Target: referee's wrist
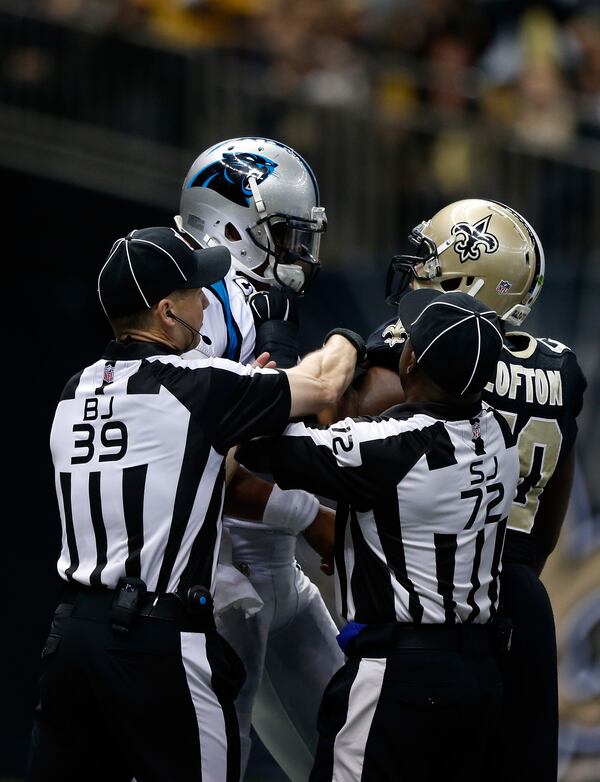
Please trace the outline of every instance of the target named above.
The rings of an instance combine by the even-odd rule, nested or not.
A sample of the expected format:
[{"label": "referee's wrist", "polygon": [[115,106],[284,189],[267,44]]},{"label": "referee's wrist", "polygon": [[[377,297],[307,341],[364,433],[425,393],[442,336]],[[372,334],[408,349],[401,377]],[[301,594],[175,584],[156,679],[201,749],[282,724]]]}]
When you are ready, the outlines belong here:
[{"label": "referee's wrist", "polygon": [[367,354],[366,343],[361,335],[349,329],[343,328],[334,328],[325,336],[323,344],[325,345],[330,338],[335,335],[339,335],[342,336],[353,345],[357,353],[357,366],[365,362],[367,358]]}]

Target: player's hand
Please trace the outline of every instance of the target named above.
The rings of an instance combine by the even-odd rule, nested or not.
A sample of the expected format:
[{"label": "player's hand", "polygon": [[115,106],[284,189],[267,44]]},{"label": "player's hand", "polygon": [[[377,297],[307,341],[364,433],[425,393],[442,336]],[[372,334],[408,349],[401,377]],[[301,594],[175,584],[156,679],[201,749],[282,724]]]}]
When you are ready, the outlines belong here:
[{"label": "player's hand", "polygon": [[271,320],[278,320],[287,321],[291,323],[298,324],[298,318],[297,297],[284,292],[282,289],[273,287],[265,291],[257,291],[249,296],[248,300],[253,316],[256,327],[265,322]]},{"label": "player's hand", "polygon": [[277,364],[275,360],[270,360],[270,354],[267,352],[263,352],[252,362],[251,366],[254,368],[276,368]]},{"label": "player's hand", "polygon": [[298,361],[299,347],[299,342],[298,338],[299,328],[296,297],[278,288],[272,288],[266,291],[258,291],[252,294],[248,300],[253,317],[256,332],[255,351],[268,351],[275,359],[278,367],[283,368],[293,367]]},{"label": "player's hand", "polygon": [[321,560],[320,569],[324,574],[329,576],[333,575],[334,571],[334,559],[332,555],[330,558],[322,558]]}]

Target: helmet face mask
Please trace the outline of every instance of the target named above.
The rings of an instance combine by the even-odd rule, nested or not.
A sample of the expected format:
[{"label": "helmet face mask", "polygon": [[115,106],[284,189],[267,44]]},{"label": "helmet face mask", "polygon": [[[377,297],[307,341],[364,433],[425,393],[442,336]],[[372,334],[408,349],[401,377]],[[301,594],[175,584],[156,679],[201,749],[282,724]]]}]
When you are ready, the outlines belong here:
[{"label": "helmet face mask", "polygon": [[475,296],[496,311],[500,318],[510,324],[519,325],[524,321],[538,297],[543,283],[545,264],[543,248],[534,230],[522,216],[508,206],[491,200],[467,199],[449,205],[412,230],[409,240],[418,247],[416,255],[397,255],[391,260],[386,283],[386,302],[395,305],[406,288],[432,287],[445,292],[459,290]]},{"label": "helmet face mask", "polygon": [[[314,206],[311,211],[314,219],[306,219],[278,212],[273,213],[257,222],[255,226],[246,229],[257,246],[273,259],[271,267],[274,279],[282,286],[290,287],[298,292],[303,292],[318,272],[320,268],[319,255],[321,236],[326,230],[325,208]],[[298,280],[303,280],[302,291],[295,289]],[[262,225],[266,230],[260,230]]]},{"label": "helmet face mask", "polygon": [[319,205],[319,194],[317,182],[308,164],[291,147],[269,139],[248,137],[224,141],[201,153],[191,166],[183,185],[177,222],[181,230],[191,234],[201,245],[224,244],[232,253],[232,266],[256,282],[289,287],[301,296],[320,268],[319,254],[321,235],[326,229],[325,209]]},{"label": "helmet face mask", "polygon": [[423,234],[423,230],[428,224],[424,221],[410,231],[409,241],[417,247],[417,255],[398,254],[393,257],[388,270],[386,285],[386,303],[393,306],[397,305],[401,296],[410,286],[411,282],[415,279],[429,281],[441,275],[441,269],[436,246],[430,239]]}]

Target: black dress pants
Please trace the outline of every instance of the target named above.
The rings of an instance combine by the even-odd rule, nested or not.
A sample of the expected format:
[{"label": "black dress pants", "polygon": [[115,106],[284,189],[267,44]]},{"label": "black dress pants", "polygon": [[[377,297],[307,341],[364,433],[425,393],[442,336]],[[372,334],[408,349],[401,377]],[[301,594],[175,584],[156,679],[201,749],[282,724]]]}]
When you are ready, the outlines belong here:
[{"label": "black dress pants", "polygon": [[497,748],[497,729],[501,706],[502,688],[499,666],[493,653],[471,651],[396,648],[385,656],[352,656],[333,677],[324,694],[318,717],[319,742],[310,782],[423,782],[485,782]]},{"label": "black dress pants", "polygon": [[243,667],[236,654],[213,628],[202,632],[181,631],[176,622],[139,616],[129,635],[118,635],[111,629],[109,601],[82,601],[58,606],[42,655],[39,705],[36,709],[26,781],[31,782],[122,782],[185,782],[239,782],[239,737],[234,701],[244,677]]}]

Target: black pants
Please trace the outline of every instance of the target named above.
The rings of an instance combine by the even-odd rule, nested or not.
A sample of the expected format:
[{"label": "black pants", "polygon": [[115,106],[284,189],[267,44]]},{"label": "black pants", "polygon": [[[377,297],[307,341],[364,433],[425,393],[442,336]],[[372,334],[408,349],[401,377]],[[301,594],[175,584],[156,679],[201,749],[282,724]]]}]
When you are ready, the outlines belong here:
[{"label": "black pants", "polygon": [[511,617],[514,627],[514,638],[510,652],[502,667],[505,694],[499,740],[504,749],[495,773],[490,779],[499,782],[511,782],[522,779],[531,782],[556,782],[558,771],[558,708],[557,657],[554,618],[549,598],[544,586],[531,567],[519,564],[505,563],[501,575],[500,612]]},{"label": "black pants", "polygon": [[26,781],[31,782],[97,782],[129,782],[134,776],[137,782],[237,782],[239,778],[239,737],[234,701],[245,674],[239,658],[213,628],[203,632],[181,631],[177,622],[139,616],[129,636],[118,635],[110,628],[110,599],[90,599],[88,595],[73,604],[59,604],[42,655],[39,704],[36,710]]},{"label": "black pants", "polygon": [[[472,649],[464,650],[395,648],[385,656],[370,656],[369,648],[363,648],[359,656],[351,657],[333,677],[324,694],[318,718],[319,742],[310,782],[360,782],[486,782],[497,746],[496,732],[501,708],[502,688],[498,663],[491,651]],[[376,654],[380,649],[376,646],[371,650]]]}]

